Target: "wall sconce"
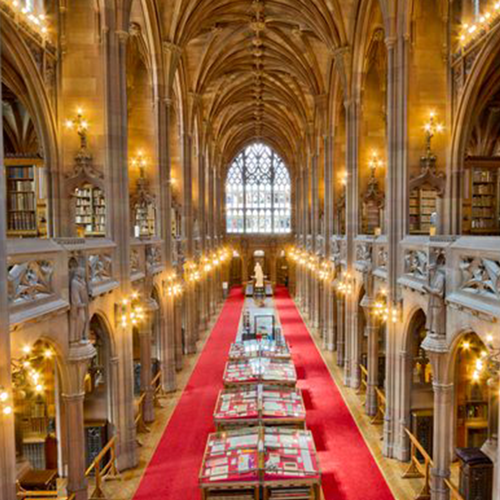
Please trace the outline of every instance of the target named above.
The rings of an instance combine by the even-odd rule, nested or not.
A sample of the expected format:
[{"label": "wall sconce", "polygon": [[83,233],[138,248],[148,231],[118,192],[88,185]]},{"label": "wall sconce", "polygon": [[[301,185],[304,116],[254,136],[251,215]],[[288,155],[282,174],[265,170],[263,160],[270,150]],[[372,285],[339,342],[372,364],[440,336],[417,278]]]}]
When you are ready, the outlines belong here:
[{"label": "wall sconce", "polygon": [[66,120],[66,127],[71,130],[75,129],[80,137],[80,146],[82,150],[86,150],[88,145],[87,140],[87,134],[89,126],[88,121],[84,118],[83,113],[83,109],[79,107],[77,110],[77,114],[75,118]]},{"label": "wall sconce", "polygon": [[426,147],[428,156],[430,155],[432,150],[431,145],[432,140],[435,135],[443,132],[444,128],[442,124],[436,122],[436,115],[434,111],[431,111],[429,115],[429,120],[425,123],[424,128],[426,140]]},{"label": "wall sconce", "polygon": [[11,398],[8,391],[0,385],[0,406],[1,410],[4,415],[9,415],[13,413],[13,408],[11,402]]},{"label": "wall sconce", "polygon": [[369,160],[368,165],[370,169],[371,173],[371,178],[375,178],[375,173],[377,169],[381,169],[382,168],[384,164],[380,158],[379,157],[377,152],[373,151]]},{"label": "wall sconce", "polygon": [[115,313],[116,323],[123,328],[127,328],[130,322],[131,326],[136,326],[141,321],[145,319],[144,307],[139,302],[139,294],[135,290],[130,296],[125,298],[119,303],[115,305]]}]

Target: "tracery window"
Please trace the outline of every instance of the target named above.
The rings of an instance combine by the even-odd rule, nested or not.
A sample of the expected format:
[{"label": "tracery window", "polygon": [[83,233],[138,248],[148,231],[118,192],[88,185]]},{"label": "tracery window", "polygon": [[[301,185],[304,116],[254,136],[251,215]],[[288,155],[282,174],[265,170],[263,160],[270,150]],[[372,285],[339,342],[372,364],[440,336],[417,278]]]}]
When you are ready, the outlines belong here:
[{"label": "tracery window", "polygon": [[291,229],[291,185],[289,172],[282,159],[269,147],[261,143],[254,143],[243,150],[234,160],[228,172],[226,183],[226,199],[227,233],[289,233]]}]

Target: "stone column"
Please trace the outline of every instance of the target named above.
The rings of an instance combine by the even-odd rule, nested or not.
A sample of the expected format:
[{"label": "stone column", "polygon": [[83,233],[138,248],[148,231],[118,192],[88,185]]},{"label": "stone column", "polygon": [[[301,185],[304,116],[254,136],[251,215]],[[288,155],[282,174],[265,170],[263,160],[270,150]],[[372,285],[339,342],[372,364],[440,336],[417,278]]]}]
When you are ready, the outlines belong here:
[{"label": "stone column", "polygon": [[364,308],[366,320],[366,330],[368,338],[367,355],[367,372],[368,370],[365,410],[368,416],[374,416],[377,412],[377,399],[376,388],[378,387],[379,373],[379,323],[374,314],[374,304],[372,299],[365,295],[361,302],[361,306]]},{"label": "stone column", "polygon": [[75,494],[75,500],[87,500],[88,496],[87,489],[87,481],[85,476],[86,464],[86,449],[84,427],[84,402],[85,394],[83,382],[91,359],[95,356],[96,352],[93,346],[89,342],[74,345],[70,347],[68,363],[68,377],[63,388],[62,400],[65,406],[64,414],[66,419],[66,433],[68,469],[67,490],[69,495]]},{"label": "stone column", "polygon": [[171,299],[173,314],[174,324],[175,346],[175,367],[177,371],[182,370],[183,366],[183,345],[182,322],[182,295],[177,298],[173,298]]},{"label": "stone column", "polygon": [[[482,447],[482,451],[489,456],[492,461],[496,463],[496,457],[498,446],[498,431],[499,395],[499,386],[498,381],[491,377],[488,381],[488,438]],[[496,466],[499,467],[500,463]]]},{"label": "stone column", "polygon": [[141,370],[140,379],[141,391],[145,396],[143,404],[143,418],[146,423],[154,421],[154,412],[153,389],[151,385],[152,377],[152,357],[151,350],[153,321],[155,312],[158,310],[158,304],[152,299],[147,299],[145,306],[145,319],[140,324],[138,328],[140,344],[140,352]]},{"label": "stone column", "polygon": [[431,363],[433,376],[434,406],[433,447],[432,458],[435,466],[431,469],[431,500],[449,500],[449,491],[443,480],[450,476],[451,454],[451,449],[454,437],[453,416],[453,384],[449,379],[448,365],[449,361],[449,353],[445,336],[429,333],[422,343],[422,347],[426,350]]},{"label": "stone column", "polygon": [[[9,322],[7,266],[6,213],[4,206],[0,212],[0,354],[0,387],[10,395],[7,404],[13,405],[11,387],[11,352]],[[2,413],[0,408],[0,499],[5,500],[16,500],[16,490],[15,486],[16,474],[15,438],[14,425],[14,411],[10,415]],[[0,200],[6,204],[5,171],[3,167],[3,121],[0,115],[0,166]],[[5,21],[0,18],[0,26]],[[0,37],[0,46],[2,41]]]},{"label": "stone column", "polygon": [[[115,27],[103,32],[102,42],[103,66],[103,73],[105,77],[105,124],[106,176],[108,192],[106,209],[111,236],[116,246],[113,270],[114,277],[120,284],[117,298],[127,298],[131,291],[130,274],[130,242],[131,238],[130,223],[129,184],[128,169],[126,63],[128,32]],[[137,463],[136,444],[136,429],[134,420],[133,393],[133,356],[132,333],[130,326],[124,327],[118,325],[115,330],[116,346],[116,357],[120,360],[117,367],[120,383],[115,385],[113,416],[113,422],[117,430],[117,453],[119,469],[133,468]]]},{"label": "stone column", "polygon": [[[162,387],[164,391],[171,392],[176,390],[176,377],[175,372],[176,370],[175,355],[176,344],[175,339],[175,323],[173,303],[173,297],[168,296],[162,300],[163,305],[159,311],[159,325],[162,340],[161,345],[162,354],[161,355]],[[182,352],[181,354],[181,364],[182,362]]]},{"label": "stone column", "polygon": [[339,292],[337,295],[337,365],[343,368],[345,360],[345,305],[344,298]]}]

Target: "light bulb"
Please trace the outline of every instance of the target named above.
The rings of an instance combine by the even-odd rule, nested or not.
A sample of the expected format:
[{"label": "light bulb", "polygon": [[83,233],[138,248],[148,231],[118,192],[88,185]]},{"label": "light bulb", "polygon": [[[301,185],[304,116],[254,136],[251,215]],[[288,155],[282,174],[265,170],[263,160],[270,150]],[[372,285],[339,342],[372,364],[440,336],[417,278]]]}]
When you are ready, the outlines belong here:
[{"label": "light bulb", "polygon": [[0,393],[0,402],[5,402],[8,398],[8,393],[5,391],[4,391]]},{"label": "light bulb", "polygon": [[12,414],[12,407],[10,406],[6,406],[5,408],[4,406],[3,412],[5,415],[9,415]]}]

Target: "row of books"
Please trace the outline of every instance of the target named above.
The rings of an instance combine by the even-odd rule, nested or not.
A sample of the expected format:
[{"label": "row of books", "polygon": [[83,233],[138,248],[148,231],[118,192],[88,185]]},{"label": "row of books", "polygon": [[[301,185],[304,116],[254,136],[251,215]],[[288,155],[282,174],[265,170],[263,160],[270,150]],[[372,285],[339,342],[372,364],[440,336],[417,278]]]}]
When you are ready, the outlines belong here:
[{"label": "row of books", "polygon": [[35,212],[12,212],[8,214],[8,230],[19,231],[33,231],[37,229]]},{"label": "row of books", "polygon": [[34,176],[34,166],[9,166],[7,170],[7,175],[8,179],[27,179],[25,178],[32,179]]},{"label": "row of books", "polygon": [[35,198],[34,193],[23,193],[9,192],[9,210],[22,210],[35,211]]},{"label": "row of books", "polygon": [[14,191],[23,192],[30,191],[34,191],[35,186],[34,185],[34,181],[32,180],[14,181],[10,181],[9,179],[9,190],[10,192]]}]

